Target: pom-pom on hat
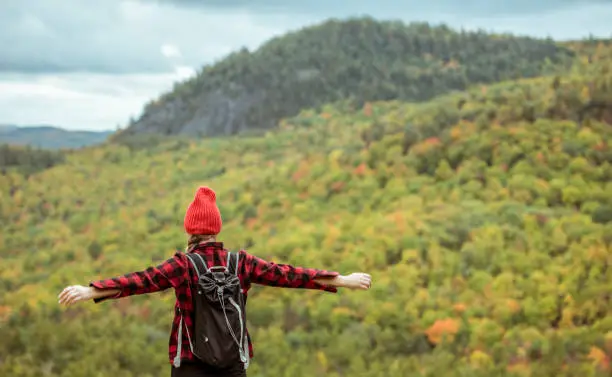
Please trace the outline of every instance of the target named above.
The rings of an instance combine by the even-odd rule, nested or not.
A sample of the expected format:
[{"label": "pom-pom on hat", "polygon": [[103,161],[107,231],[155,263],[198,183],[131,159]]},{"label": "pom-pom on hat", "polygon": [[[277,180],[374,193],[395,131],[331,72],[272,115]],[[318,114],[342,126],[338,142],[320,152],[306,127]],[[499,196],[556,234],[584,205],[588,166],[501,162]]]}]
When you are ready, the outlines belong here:
[{"label": "pom-pom on hat", "polygon": [[196,192],[193,200],[188,207],[185,215],[184,224],[185,231],[191,235],[216,235],[221,232],[222,224],[222,220],[219,209],[216,204],[216,195],[214,191],[208,187],[200,186]]}]

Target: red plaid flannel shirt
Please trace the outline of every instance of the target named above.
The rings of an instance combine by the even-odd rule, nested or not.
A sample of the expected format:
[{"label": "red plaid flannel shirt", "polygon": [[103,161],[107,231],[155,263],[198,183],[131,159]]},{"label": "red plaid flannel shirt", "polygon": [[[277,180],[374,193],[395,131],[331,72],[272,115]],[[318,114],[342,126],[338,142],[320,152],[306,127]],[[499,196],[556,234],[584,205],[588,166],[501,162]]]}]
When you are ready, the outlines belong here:
[{"label": "red plaid flannel shirt", "polygon": [[[143,271],[129,273],[125,275],[103,280],[90,282],[90,286],[102,289],[121,289],[117,295],[93,300],[97,303],[106,300],[161,291],[170,288],[174,288],[176,297],[173,322],[169,342],[169,359],[171,363],[176,355],[178,339],[178,329],[180,321],[180,309],[184,315],[184,327],[183,332],[193,333],[193,312],[194,308],[190,286],[197,283],[197,274],[189,272],[192,267],[185,254],[177,251],[174,256],[157,266],[148,268]],[[337,289],[332,286],[321,285],[313,280],[320,278],[337,277],[339,273],[330,271],[289,266],[266,261],[241,250],[238,271],[239,277],[245,296],[253,283],[277,287],[315,289],[336,293]],[[227,259],[227,252],[221,242],[211,242],[197,246],[193,251],[202,255],[206,261],[209,267],[216,265],[226,265]],[[194,356],[191,352],[188,338],[183,335],[181,351],[181,360],[194,360]],[[247,331],[250,357],[253,357],[253,345]]]}]

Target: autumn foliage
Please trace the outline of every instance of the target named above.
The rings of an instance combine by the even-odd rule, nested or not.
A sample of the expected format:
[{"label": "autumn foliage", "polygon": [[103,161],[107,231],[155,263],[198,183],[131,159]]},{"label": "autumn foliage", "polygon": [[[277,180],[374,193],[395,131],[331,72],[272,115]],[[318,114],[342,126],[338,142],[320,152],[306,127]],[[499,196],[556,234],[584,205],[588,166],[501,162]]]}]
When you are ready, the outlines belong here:
[{"label": "autumn foliage", "polygon": [[165,260],[187,241],[181,227],[184,211],[198,184],[215,187],[224,221],[221,238],[229,249],[246,248],[255,255],[280,263],[327,268],[344,272],[369,271],[374,283],[370,292],[341,292],[337,294],[255,287],[249,297],[248,318],[256,354],[249,371],[250,376],[295,377],[322,375],[334,377],[443,376],[609,376],[612,353],[612,195],[612,126],[603,108],[588,107],[593,103],[612,101],[611,42],[587,42],[570,45],[581,54],[570,71],[557,75],[476,87],[419,104],[388,101],[356,106],[350,102],[329,104],[284,120],[282,129],[259,136],[184,141],[170,138],[155,144],[110,144],[73,153],[56,166],[32,174],[13,169],[1,173],[0,218],[3,225],[0,241],[0,377],[160,376],[168,374],[167,346],[175,296],[169,292],[65,309],[57,305],[56,295],[63,286],[142,269]]},{"label": "autumn foliage", "polygon": [[436,345],[440,343],[443,339],[447,341],[452,343],[455,335],[459,329],[460,325],[459,320],[451,318],[446,319],[438,320],[431,326],[425,332],[430,342]]}]

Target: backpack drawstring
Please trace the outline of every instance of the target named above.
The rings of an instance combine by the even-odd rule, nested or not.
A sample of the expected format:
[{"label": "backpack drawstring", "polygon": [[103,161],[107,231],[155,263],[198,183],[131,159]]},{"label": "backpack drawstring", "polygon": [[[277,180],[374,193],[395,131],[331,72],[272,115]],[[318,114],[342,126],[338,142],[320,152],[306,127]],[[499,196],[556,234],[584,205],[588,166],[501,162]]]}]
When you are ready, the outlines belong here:
[{"label": "backpack drawstring", "polygon": [[[229,320],[226,314],[225,306],[221,300],[222,306],[227,324],[231,334],[234,340],[238,346],[241,360],[245,365],[245,369],[247,369],[249,364],[249,359],[247,355],[248,349],[243,348],[246,344],[244,337],[243,324],[242,313],[240,308],[238,304],[234,301],[232,297],[229,297],[228,300],[236,309],[238,311],[240,323],[240,340],[239,342],[234,332],[229,323]],[[222,292],[220,299],[222,300]]]},{"label": "backpack drawstring", "polygon": [[[180,319],[177,337],[178,338],[177,349],[177,353],[174,359],[173,360],[173,365],[178,368],[181,364],[182,342],[183,317],[182,311],[181,311],[179,307]],[[188,341],[190,348],[191,352],[194,353],[193,346],[189,332],[190,331],[186,328],[185,328],[187,333]]]}]

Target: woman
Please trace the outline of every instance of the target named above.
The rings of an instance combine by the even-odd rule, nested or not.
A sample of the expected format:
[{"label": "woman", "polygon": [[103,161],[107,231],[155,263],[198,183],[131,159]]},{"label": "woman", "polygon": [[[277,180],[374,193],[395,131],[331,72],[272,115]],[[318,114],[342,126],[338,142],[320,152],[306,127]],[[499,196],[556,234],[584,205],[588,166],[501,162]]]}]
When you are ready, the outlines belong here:
[{"label": "woman", "polygon": [[[276,287],[314,289],[335,293],[338,287],[365,290],[371,287],[371,277],[364,273],[354,273],[344,276],[332,271],[298,267],[265,261],[241,249],[234,260],[215,237],[221,232],[222,220],[216,201],[216,193],[208,187],[200,187],[185,214],[184,227],[189,239],[185,253],[176,252],[174,256],[156,267],[150,267],[143,271],[130,273],[122,276],[92,282],[87,286],[69,286],[58,295],[60,304],[69,305],[92,299],[96,304],[105,300],[160,291],[174,287],[176,297],[175,314],[170,335],[169,360],[173,366],[171,376],[176,377],[201,376],[246,376],[248,361],[253,355],[252,342],[244,325],[245,339],[244,343],[237,341],[241,359],[227,366],[219,367],[202,361],[203,353],[197,350],[197,342],[206,337],[198,336],[196,322],[201,313],[196,313],[195,309],[203,306],[202,289],[218,277],[218,283],[230,276],[227,271],[234,270],[239,293],[243,300],[242,305],[246,304],[246,295],[252,283]],[[212,274],[202,278],[213,266],[227,266],[226,274],[221,276]],[[232,317],[240,321],[244,307],[236,304],[237,314]],[[217,340],[217,345],[222,348],[231,347],[230,342]],[[223,309],[223,317],[230,326],[225,305]],[[226,289],[216,286],[211,292],[218,293]],[[220,297],[218,302],[222,304],[227,298]],[[197,260],[204,264],[197,268]],[[208,344],[215,344],[214,339]]]}]

